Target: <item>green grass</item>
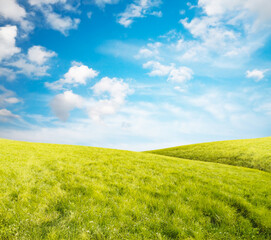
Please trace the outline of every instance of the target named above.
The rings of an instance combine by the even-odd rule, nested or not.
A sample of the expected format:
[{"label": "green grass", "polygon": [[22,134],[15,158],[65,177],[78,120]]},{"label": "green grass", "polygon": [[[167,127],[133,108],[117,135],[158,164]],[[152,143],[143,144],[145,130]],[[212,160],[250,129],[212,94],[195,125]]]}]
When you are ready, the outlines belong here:
[{"label": "green grass", "polygon": [[244,239],[271,239],[271,177],[270,173],[257,170],[213,163],[187,160],[145,153],[76,146],[28,143],[6,140],[0,140],[0,239],[143,239],[219,239],[223,240]]},{"label": "green grass", "polygon": [[266,171],[271,172],[271,137],[265,137],[267,138],[250,139],[240,140],[224,141],[205,143],[188,145],[158,150],[148,151],[150,153],[187,159],[204,161],[221,163],[226,164],[246,167],[253,168]]}]

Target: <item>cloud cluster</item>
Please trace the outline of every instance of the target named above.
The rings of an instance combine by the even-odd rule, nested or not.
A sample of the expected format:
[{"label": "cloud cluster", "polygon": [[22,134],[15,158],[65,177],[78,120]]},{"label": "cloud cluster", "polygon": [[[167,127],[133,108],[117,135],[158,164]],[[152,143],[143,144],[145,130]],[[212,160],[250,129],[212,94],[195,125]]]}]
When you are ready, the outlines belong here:
[{"label": "cloud cluster", "polygon": [[21,36],[26,36],[28,32],[34,29],[33,14],[37,15],[38,11],[42,13],[47,23],[51,28],[61,32],[63,35],[68,35],[69,30],[77,28],[80,21],[78,18],[72,18],[68,16],[62,16],[54,11],[54,5],[56,5],[60,8],[67,11],[75,9],[65,0],[29,0],[28,3],[33,7],[30,13],[27,13],[24,7],[19,4],[17,0],[0,0],[0,19],[2,18],[6,20],[9,20],[19,25],[24,32]]},{"label": "cloud cluster", "polygon": [[147,15],[154,15],[160,17],[161,17],[162,13],[153,11],[153,8],[155,8],[159,7],[162,3],[162,1],[160,0],[135,0],[135,1],[127,6],[125,11],[124,12],[119,14],[117,22],[125,27],[126,27],[130,26],[134,21],[135,18],[142,18],[146,16]]},{"label": "cloud cluster", "polygon": [[14,80],[17,74],[24,74],[30,77],[37,77],[44,76],[48,75],[47,71],[49,68],[48,62],[52,57],[56,56],[56,53],[45,48],[41,46],[33,46],[28,49],[28,53],[24,54],[20,53],[21,49],[16,46],[16,39],[18,30],[16,26],[7,25],[0,28],[0,63],[2,63],[2,67],[0,67],[0,76],[4,77],[8,80]]},{"label": "cloud cluster", "polygon": [[[82,144],[94,146],[136,150],[140,151],[177,145],[218,140],[259,137],[259,133],[264,135],[271,130],[270,125],[270,90],[262,91],[255,91],[255,89],[246,89],[240,88],[229,92],[222,89],[202,89],[196,93],[186,93],[182,95],[176,94],[180,103],[168,103],[161,98],[159,104],[147,102],[133,103],[129,103],[121,108],[116,114],[108,116],[107,121],[102,124],[86,119],[77,118],[64,124],[60,122],[58,122],[51,126],[38,128],[34,126],[28,130],[8,130],[1,128],[0,137],[7,137],[20,140],[37,141],[56,143],[78,144]],[[255,99],[259,93],[260,97],[255,103]]]},{"label": "cloud cluster", "polygon": [[129,87],[127,83],[124,83],[122,79],[104,77],[92,87],[94,97],[89,99],[88,98],[84,98],[72,92],[71,90],[55,96],[50,105],[51,105],[53,112],[61,121],[66,121],[68,118],[71,111],[77,108],[85,110],[91,119],[95,121],[101,121],[104,116],[109,115],[115,114],[120,107],[125,103],[126,96],[132,92]]},{"label": "cloud cluster", "polygon": [[31,77],[48,75],[46,71],[50,68],[46,64],[50,58],[56,56],[55,52],[48,50],[41,46],[33,46],[28,49],[28,54],[19,54],[22,50],[16,46],[16,39],[18,32],[18,28],[15,26],[7,25],[0,28],[0,62],[2,62],[2,67],[0,67],[0,76],[4,77],[8,80],[13,80],[16,78],[16,74],[24,74]]}]

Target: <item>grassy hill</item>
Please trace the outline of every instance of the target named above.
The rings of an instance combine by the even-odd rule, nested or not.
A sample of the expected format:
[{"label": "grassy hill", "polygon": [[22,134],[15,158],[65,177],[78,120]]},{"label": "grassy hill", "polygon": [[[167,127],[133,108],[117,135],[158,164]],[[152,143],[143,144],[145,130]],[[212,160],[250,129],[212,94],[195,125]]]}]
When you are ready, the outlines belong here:
[{"label": "grassy hill", "polygon": [[267,137],[264,138],[240,140],[224,141],[205,143],[188,145],[177,147],[162,149],[158,150],[148,151],[150,153],[181,158],[204,161],[222,163],[226,164],[246,167],[253,168],[266,171],[271,172],[271,137]]},{"label": "grassy hill", "polygon": [[182,239],[271,239],[271,174],[257,170],[206,162],[194,161],[151,154],[98,148],[62,145],[29,143],[6,140],[0,140],[0,239]]}]

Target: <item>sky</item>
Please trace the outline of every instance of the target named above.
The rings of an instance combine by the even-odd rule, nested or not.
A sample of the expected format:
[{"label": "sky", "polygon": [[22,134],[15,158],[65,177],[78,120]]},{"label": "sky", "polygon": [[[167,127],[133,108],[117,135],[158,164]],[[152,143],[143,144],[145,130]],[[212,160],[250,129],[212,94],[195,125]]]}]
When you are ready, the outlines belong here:
[{"label": "sky", "polygon": [[179,0],[0,0],[0,137],[25,141],[82,145],[140,151],[187,144],[223,140],[265,137],[271,134],[271,0],[195,0],[191,1]]}]

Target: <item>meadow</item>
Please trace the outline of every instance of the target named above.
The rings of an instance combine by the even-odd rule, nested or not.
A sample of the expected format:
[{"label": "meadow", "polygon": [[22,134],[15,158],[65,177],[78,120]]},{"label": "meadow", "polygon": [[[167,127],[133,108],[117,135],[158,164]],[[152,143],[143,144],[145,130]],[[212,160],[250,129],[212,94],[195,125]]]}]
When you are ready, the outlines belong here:
[{"label": "meadow", "polygon": [[271,137],[265,137],[267,138],[249,139],[239,140],[223,141],[206,143],[194,144],[182,146],[163,149],[148,151],[150,153],[187,159],[204,161],[221,163],[258,169],[266,171],[271,173]]},{"label": "meadow", "polygon": [[267,239],[271,239],[271,176],[269,172],[211,162],[195,161],[153,154],[90,147],[32,143],[0,139],[0,239],[155,239]]}]

